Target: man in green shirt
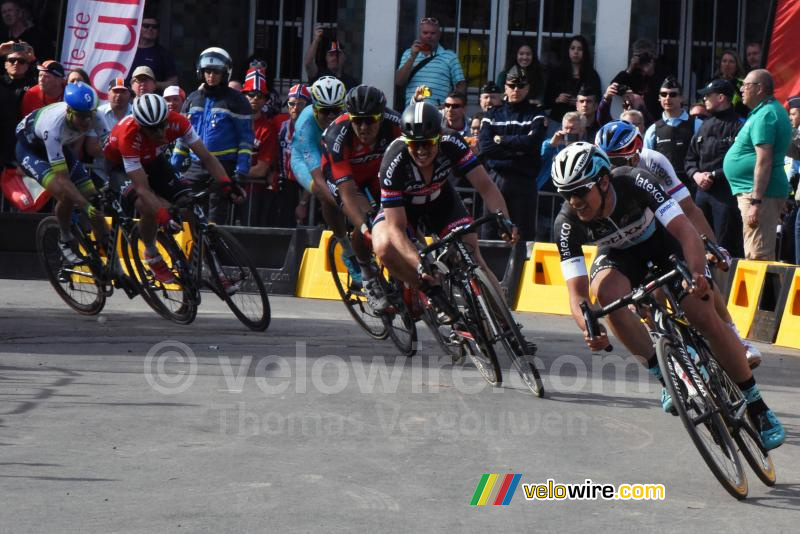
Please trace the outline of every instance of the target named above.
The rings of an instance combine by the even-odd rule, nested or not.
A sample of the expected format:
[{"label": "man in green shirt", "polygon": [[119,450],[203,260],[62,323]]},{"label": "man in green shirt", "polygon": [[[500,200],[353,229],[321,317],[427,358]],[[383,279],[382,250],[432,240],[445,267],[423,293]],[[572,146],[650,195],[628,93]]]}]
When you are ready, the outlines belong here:
[{"label": "man in green shirt", "polygon": [[752,110],[737,137],[724,159],[723,170],[733,192],[737,197],[738,206],[742,216],[745,258],[757,260],[775,260],[776,229],[789,192],[789,185],[784,169],[784,158],[792,136],[792,128],[786,111],[773,95],[774,84],[770,73],[763,69],[757,69],[748,73],[741,88],[744,104]]}]

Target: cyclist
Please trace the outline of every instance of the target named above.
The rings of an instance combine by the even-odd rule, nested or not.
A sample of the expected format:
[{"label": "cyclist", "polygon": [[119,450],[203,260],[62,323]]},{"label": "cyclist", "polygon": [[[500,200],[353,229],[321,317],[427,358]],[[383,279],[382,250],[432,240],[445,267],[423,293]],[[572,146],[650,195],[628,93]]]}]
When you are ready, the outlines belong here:
[{"label": "cyclist", "polygon": [[167,225],[171,219],[168,210],[169,203],[191,190],[190,182],[184,182],[169,160],[165,149],[169,143],[179,140],[193,151],[215,179],[223,185],[223,192],[235,202],[239,202],[246,196],[240,186],[229,178],[220,162],[208,150],[186,117],[169,109],[166,101],[158,94],[144,94],[135,98],[132,107],[132,114],[121,120],[112,130],[104,150],[104,154],[112,176],[123,175],[120,191],[124,204],[129,208],[133,205],[140,214],[139,230],[145,249],[145,262],[159,282],[170,283],[175,277],[156,248],[157,225]]},{"label": "cyclist", "polygon": [[[689,190],[677,176],[669,160],[661,153],[644,147],[641,134],[633,124],[625,121],[612,121],[603,126],[598,132],[594,143],[608,155],[612,168],[627,165],[644,169],[650,172],[662,187],[679,205],[699,233],[707,236],[710,240],[715,241],[715,235],[703,213],[693,201]],[[762,362],[761,352],[749,341],[742,339],[732,319],[719,289],[714,287],[715,308],[720,316],[737,335],[745,347],[748,363],[752,370]],[[732,257],[724,248],[719,247],[726,257],[718,259],[730,266]]]},{"label": "cyclist", "polygon": [[89,199],[98,193],[86,167],[79,161],[69,147],[86,137],[102,138],[106,131],[101,121],[95,114],[98,103],[97,95],[90,85],[80,82],[66,85],[64,92],[64,100],[35,110],[22,119],[16,127],[16,157],[25,173],[41,184],[56,200],[54,213],[59,222],[60,236],[58,245],[65,260],[72,264],[80,264],[85,260],[74,251],[74,238],[70,229],[72,212],[76,207],[86,212],[97,235],[101,237],[105,235],[106,225],[101,213],[96,212]]},{"label": "cyclist", "polygon": [[330,186],[331,192],[354,227],[352,243],[369,303],[375,309],[385,309],[388,303],[376,278],[377,270],[375,264],[371,261],[372,253],[370,246],[364,241],[363,234],[368,235],[380,198],[380,188],[378,177],[382,156],[391,142],[401,135],[399,114],[386,107],[386,98],[379,88],[359,84],[347,93],[345,104],[347,113],[339,116],[326,130],[323,139],[323,170]]},{"label": "cyclist", "polygon": [[[641,283],[647,272],[646,262],[664,263],[672,253],[684,257],[693,276],[695,286],[681,302],[689,320],[708,341],[715,355],[746,396],[748,411],[758,428],[765,447],[772,450],[785,440],[784,428],[764,402],[746,360],[744,347],[714,311],[714,303],[707,298],[710,290],[704,247],[697,232],[676,201],[669,196],[654,177],[646,170],[625,166],[612,170],[608,156],[599,148],[582,141],[566,148],[556,156],[552,165],[552,182],[565,199],[555,224],[563,276],[567,283],[572,314],[591,350],[601,350],[609,344],[605,331],[589,339],[580,307],[581,302],[589,301],[589,287],[602,306],[624,295]],[[608,315],[611,329],[633,355],[663,383],[651,340],[644,325],[627,307]],[[588,278],[581,245],[595,242],[600,247]],[[672,398],[662,388],[662,406],[665,411],[673,411]]]},{"label": "cyclist", "polygon": [[299,184],[307,191],[315,195],[320,202],[323,217],[342,246],[343,258],[354,282],[361,284],[361,274],[354,259],[355,253],[349,240],[346,235],[346,228],[340,209],[329,188],[322,171],[322,132],[342,113],[345,99],[345,88],[342,82],[333,76],[323,76],[311,85],[312,106],[307,106],[300,114],[296,121],[292,145],[291,167]]},{"label": "cyclist", "polygon": [[[372,240],[375,253],[393,274],[412,288],[421,288],[447,320],[453,322],[456,314],[446,299],[440,285],[423,271],[417,249],[406,234],[409,223],[414,229],[424,220],[427,230],[443,236],[456,227],[471,223],[472,219],[449,180],[451,173],[466,177],[482,197],[488,210],[507,213],[507,206],[500,192],[461,135],[454,131],[441,128],[441,114],[435,106],[426,102],[416,102],[406,107],[401,117],[402,137],[392,142],[385,152],[380,170],[381,207],[373,223]],[[477,234],[473,232],[464,236],[465,243],[496,285],[500,287],[483,260],[478,247]],[[503,235],[504,239],[514,242],[519,237],[515,226],[512,235]]]}]

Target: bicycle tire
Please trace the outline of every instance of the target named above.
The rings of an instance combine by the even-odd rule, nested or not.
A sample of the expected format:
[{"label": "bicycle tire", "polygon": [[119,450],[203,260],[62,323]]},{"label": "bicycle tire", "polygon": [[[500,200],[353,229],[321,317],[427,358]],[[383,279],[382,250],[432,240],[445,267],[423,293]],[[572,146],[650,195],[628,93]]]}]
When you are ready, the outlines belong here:
[{"label": "bicycle tire", "polygon": [[178,324],[190,324],[196,318],[199,299],[198,291],[191,280],[191,276],[188,270],[188,261],[171,234],[166,234],[159,230],[156,236],[157,244],[163,258],[175,276],[175,283],[165,284],[156,280],[152,272],[143,262],[144,247],[137,224],[130,233],[131,258],[135,268],[135,277],[143,292],[148,296],[144,298],[156,312],[164,318]]},{"label": "bicycle tire", "polygon": [[423,310],[421,318],[428,328],[436,341],[438,345],[447,356],[451,357],[454,363],[459,362],[464,358],[465,354],[460,343],[455,343],[451,341],[452,326],[440,324],[435,310],[431,304],[426,299],[422,302]]},{"label": "bicycle tire", "polygon": [[[403,355],[410,357],[416,354],[418,344],[417,337],[416,322],[402,299],[403,289],[403,283],[390,275],[384,285],[387,295],[395,311],[388,311],[380,316],[388,332],[388,336]],[[381,276],[387,274],[382,270]]]},{"label": "bicycle tire", "polygon": [[[53,215],[42,220],[37,227],[36,236],[36,245],[38,259],[56,293],[71,308],[80,314],[92,316],[98,314],[104,307],[106,300],[106,294],[104,284],[99,280],[88,262],[82,265],[72,266],[66,264],[58,247],[58,242],[60,233],[58,221]],[[84,233],[73,224],[72,233],[80,248],[87,257],[93,253],[93,249],[86,242]]]},{"label": "bicycle tire", "polygon": [[[241,323],[253,331],[266,331],[272,318],[268,295],[264,283],[251,259],[244,248],[230,232],[217,226],[209,226],[206,235],[206,263],[212,275],[212,279],[217,285],[218,293]],[[235,291],[230,289],[239,286]]]},{"label": "bicycle tire", "polygon": [[337,242],[335,238],[330,238],[326,255],[335,286],[345,307],[358,325],[371,337],[377,340],[385,340],[389,334],[388,329],[379,315],[374,313],[368,305],[363,288],[352,288],[350,275],[348,270],[344,285],[336,268],[337,260]]},{"label": "bicycle tire", "polygon": [[[699,384],[695,377],[699,376],[699,372],[689,358],[684,356],[688,352],[679,350],[668,337],[660,337],[656,343],[656,352],[659,364],[668,392],[672,395],[673,403],[684,426],[704,461],[718,481],[730,495],[740,500],[746,498],[748,491],[748,483],[733,440],[714,400],[707,392],[705,384]],[[694,392],[687,387],[681,377],[683,373]],[[725,466],[717,452],[722,452],[727,461]],[[700,434],[707,429],[707,436]]]},{"label": "bicycle tire", "polygon": [[487,274],[479,267],[474,271],[481,294],[479,298],[484,299],[500,333],[499,339],[495,343],[499,342],[520,376],[524,385],[537,397],[543,397],[545,392],[541,377],[533,361],[531,361],[532,355],[525,355],[526,342],[506,303],[505,298],[499,293]]},{"label": "bicycle tire", "polygon": [[482,313],[470,287],[465,287],[460,283],[451,283],[450,288],[450,300],[456,305],[465,324],[456,323],[453,330],[461,341],[462,348],[486,382],[495,387],[502,385],[503,377],[497,356],[484,328],[485,323],[482,317]]}]

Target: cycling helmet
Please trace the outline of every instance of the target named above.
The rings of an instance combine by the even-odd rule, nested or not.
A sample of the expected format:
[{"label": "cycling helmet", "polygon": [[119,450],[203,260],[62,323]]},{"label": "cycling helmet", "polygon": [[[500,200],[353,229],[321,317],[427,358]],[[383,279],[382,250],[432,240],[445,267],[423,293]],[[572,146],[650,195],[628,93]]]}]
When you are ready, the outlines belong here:
[{"label": "cycling helmet", "polygon": [[150,93],[141,95],[135,98],[132,105],[133,115],[138,124],[146,127],[161,124],[167,118],[168,112],[167,104],[163,97],[159,95]]},{"label": "cycling helmet", "polygon": [[348,114],[356,116],[363,116],[378,115],[384,112],[386,105],[386,99],[383,92],[378,88],[366,85],[360,85],[353,88],[347,93],[346,102],[346,107]]},{"label": "cycling helmet", "polygon": [[433,138],[440,134],[441,128],[442,115],[434,105],[426,102],[416,102],[409,105],[403,112],[401,118],[401,130],[404,137],[411,140],[421,140]]},{"label": "cycling helmet", "polygon": [[341,107],[345,99],[345,88],[343,83],[338,79],[332,76],[323,76],[313,83],[311,87],[311,95],[315,107]]},{"label": "cycling helmet", "polygon": [[587,142],[577,142],[568,146],[556,155],[552,163],[551,172],[552,181],[557,191],[562,192],[572,191],[597,181],[612,168],[608,157],[603,150]]},{"label": "cycling helmet", "polygon": [[98,97],[92,86],[80,81],[67,84],[64,91],[64,101],[71,110],[78,112],[90,112],[96,110],[98,103]]},{"label": "cycling helmet", "polygon": [[639,152],[643,145],[643,140],[636,126],[626,121],[616,120],[605,124],[597,133],[595,139],[595,145],[600,148],[610,156],[619,156],[631,154]]},{"label": "cycling helmet", "polygon": [[228,52],[221,48],[217,47],[211,47],[202,51],[198,58],[196,66],[198,79],[204,81],[202,70],[206,68],[217,69],[222,70],[227,73],[224,77],[223,83],[227,84],[232,72],[232,60]]}]

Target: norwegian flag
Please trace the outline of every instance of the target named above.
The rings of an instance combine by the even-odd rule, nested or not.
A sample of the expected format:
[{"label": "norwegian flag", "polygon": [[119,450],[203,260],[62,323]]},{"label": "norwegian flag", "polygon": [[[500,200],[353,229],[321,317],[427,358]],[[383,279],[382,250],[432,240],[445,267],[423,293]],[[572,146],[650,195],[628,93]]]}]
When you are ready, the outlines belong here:
[{"label": "norwegian flag", "polygon": [[243,88],[243,92],[258,91],[264,94],[268,93],[267,86],[266,71],[263,69],[250,68],[247,72]]}]

